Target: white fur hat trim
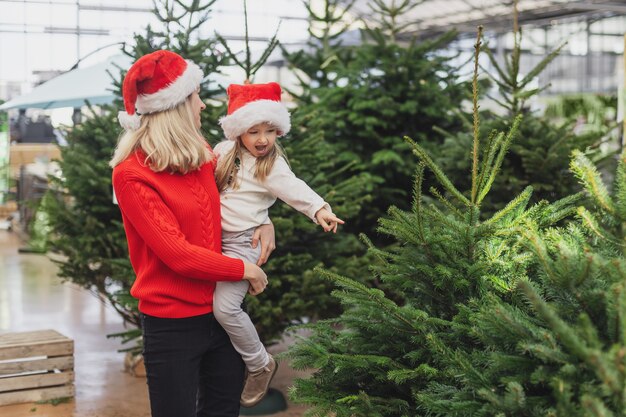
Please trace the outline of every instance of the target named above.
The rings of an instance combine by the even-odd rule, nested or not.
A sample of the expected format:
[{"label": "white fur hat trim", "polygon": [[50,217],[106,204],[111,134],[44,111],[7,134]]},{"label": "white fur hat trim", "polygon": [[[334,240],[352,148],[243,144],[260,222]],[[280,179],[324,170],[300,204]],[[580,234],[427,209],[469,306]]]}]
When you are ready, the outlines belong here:
[{"label": "white fur hat trim", "polygon": [[126,130],[132,131],[137,130],[140,126],[141,122],[141,118],[137,113],[130,115],[125,111],[119,111],[118,114],[118,120],[121,126]]},{"label": "white fur hat trim", "polygon": [[259,100],[248,103],[231,114],[220,118],[220,124],[227,139],[234,140],[254,125],[266,122],[272,124],[280,131],[281,135],[287,134],[291,129],[290,115],[284,104],[280,102],[271,100]]}]

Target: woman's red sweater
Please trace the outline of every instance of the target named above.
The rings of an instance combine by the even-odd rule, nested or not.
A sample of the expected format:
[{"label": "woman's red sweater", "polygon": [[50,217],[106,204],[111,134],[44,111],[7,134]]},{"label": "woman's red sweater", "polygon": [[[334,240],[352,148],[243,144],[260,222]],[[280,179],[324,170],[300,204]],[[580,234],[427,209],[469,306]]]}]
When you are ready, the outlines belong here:
[{"label": "woman's red sweater", "polygon": [[200,169],[183,175],[166,172],[156,173],[143,163],[145,155],[138,151],[113,169],[113,187],[121,211],[128,244],[130,259],[136,275],[136,279],[131,289],[131,295],[139,300],[139,310],[145,314],[165,318],[184,318],[212,312],[213,296],[216,281],[237,281],[242,279],[244,271],[244,261],[227,257],[221,254],[221,229],[219,196],[214,177],[214,162],[204,164]]}]

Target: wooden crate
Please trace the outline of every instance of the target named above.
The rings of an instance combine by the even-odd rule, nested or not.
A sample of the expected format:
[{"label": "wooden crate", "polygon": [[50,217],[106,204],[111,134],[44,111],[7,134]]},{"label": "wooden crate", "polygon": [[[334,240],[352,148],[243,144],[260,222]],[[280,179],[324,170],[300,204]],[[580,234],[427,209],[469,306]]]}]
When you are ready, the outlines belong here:
[{"label": "wooden crate", "polygon": [[56,159],[61,160],[60,146],[53,144],[38,144],[22,143],[20,144],[11,144],[9,150],[10,172],[12,178],[16,178],[19,177],[20,167],[26,164],[29,164],[39,160],[46,162]]},{"label": "wooden crate", "polygon": [[17,203],[14,201],[10,201],[4,204],[0,204],[0,220],[5,219],[16,212],[18,209]]},{"label": "wooden crate", "polygon": [[10,404],[43,401],[57,398],[74,396],[74,360],[73,356],[74,346],[73,340],[53,330],[38,331],[0,334],[0,406]]}]

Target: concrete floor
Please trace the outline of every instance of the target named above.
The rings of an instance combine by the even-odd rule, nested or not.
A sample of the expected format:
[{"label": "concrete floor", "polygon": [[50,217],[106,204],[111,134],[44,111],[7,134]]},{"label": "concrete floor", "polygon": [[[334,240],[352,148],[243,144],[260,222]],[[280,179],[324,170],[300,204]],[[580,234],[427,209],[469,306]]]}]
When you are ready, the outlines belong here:
[{"label": "concrete floor", "polygon": [[[115,311],[89,292],[71,284],[62,282],[56,275],[57,267],[46,256],[30,254],[19,254],[17,249],[23,245],[17,235],[6,231],[0,231],[0,333],[47,329],[53,329],[75,340],[75,397],[71,402],[55,406],[50,404],[23,404],[0,407],[0,417],[150,417],[145,378],[136,378],[124,372],[123,367],[124,354],[116,351],[122,347],[118,340],[107,339],[105,335],[125,330],[123,324]],[[290,369],[288,365],[283,362],[271,386],[286,394],[294,376],[303,375]],[[274,417],[295,417],[303,415],[305,407],[289,404],[287,411],[273,414]],[[273,354],[285,349],[286,342],[270,348]]]}]

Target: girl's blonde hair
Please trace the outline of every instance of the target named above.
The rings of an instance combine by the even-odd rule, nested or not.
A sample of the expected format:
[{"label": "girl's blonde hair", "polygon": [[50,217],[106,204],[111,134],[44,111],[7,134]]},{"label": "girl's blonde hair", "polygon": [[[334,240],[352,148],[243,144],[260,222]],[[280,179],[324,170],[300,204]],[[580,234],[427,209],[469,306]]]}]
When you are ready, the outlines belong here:
[{"label": "girl's blonde hair", "polygon": [[[241,137],[237,137],[235,144],[231,150],[224,155],[220,157],[215,173],[215,177],[218,189],[222,193],[229,185],[234,189],[238,188],[237,176],[243,152],[248,152],[245,148],[242,143]],[[265,155],[256,158],[254,177],[261,182],[265,180],[271,171],[275,162],[279,157],[283,157],[288,163],[287,158],[285,153],[277,138],[271,150]]]},{"label": "girl's blonde hair", "polygon": [[210,161],[213,157],[201,132],[195,128],[195,122],[190,96],[187,100],[172,109],[141,115],[141,126],[136,131],[125,131],[120,138],[109,166],[115,167],[126,159],[137,150],[142,150],[146,156],[144,163],[156,172],[168,171],[184,174],[199,168],[205,163]]}]

